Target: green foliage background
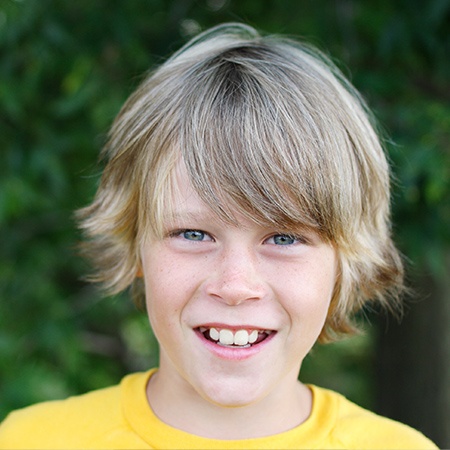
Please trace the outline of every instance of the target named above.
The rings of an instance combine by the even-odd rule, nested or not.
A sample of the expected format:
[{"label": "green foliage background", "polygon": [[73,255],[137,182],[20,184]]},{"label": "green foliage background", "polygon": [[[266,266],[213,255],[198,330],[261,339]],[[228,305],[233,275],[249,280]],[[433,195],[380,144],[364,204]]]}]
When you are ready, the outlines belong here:
[{"label": "green foliage background", "polygon": [[[94,194],[99,172],[97,157],[112,119],[145,72],[199,31],[225,21],[245,21],[264,31],[301,36],[333,55],[367,99],[392,139],[387,143],[395,174],[394,199],[395,232],[398,243],[412,263],[413,274],[423,270],[442,278],[447,276],[443,269],[450,242],[449,172],[450,110],[450,46],[449,27],[450,1],[446,0],[304,0],[126,0],[0,0],[0,376],[0,419],[13,409],[38,401],[68,396],[117,382],[127,372],[144,369],[156,364],[158,351],[145,317],[134,309],[126,295],[104,299],[80,278],[89,269],[74,251],[79,237],[73,219],[73,210],[87,204]],[[365,336],[319,349],[305,362],[304,379],[338,389],[368,407],[373,403],[372,367],[375,344],[372,331]]]}]

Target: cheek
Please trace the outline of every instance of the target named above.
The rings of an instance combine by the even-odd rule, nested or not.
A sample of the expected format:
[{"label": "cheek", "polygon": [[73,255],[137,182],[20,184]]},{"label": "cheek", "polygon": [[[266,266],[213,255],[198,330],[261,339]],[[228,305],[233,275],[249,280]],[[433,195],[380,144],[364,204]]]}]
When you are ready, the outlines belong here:
[{"label": "cheek", "polygon": [[159,259],[158,254],[151,257],[147,257],[143,259],[143,271],[145,287],[145,291],[147,310],[152,326],[159,322],[160,318],[159,316],[164,316],[165,310],[169,305],[166,299],[170,299],[173,298],[173,292],[171,293],[170,289],[172,285],[169,281],[171,277],[170,268],[164,261],[165,260],[161,258],[162,264],[158,264],[155,262]]},{"label": "cheek", "polygon": [[169,324],[177,319],[192,294],[194,278],[192,274],[183,270],[179,263],[175,262],[163,257],[159,258],[156,254],[151,260],[145,261],[144,266],[144,276],[147,308],[148,314],[151,322],[154,327],[161,323]]},{"label": "cheek", "polygon": [[172,283],[167,283],[164,271],[158,271],[146,277],[145,285],[147,312],[148,320],[159,345],[165,347],[170,343],[174,335],[174,330],[176,330],[176,325],[179,321],[177,310],[177,292],[174,291]]},{"label": "cheek", "polygon": [[279,285],[281,291],[280,298],[284,299],[286,309],[291,317],[292,322],[297,323],[301,323],[301,327],[304,331],[309,330],[316,330],[317,327],[322,327],[327,315],[332,295],[334,289],[336,272],[335,268],[334,259],[318,264],[306,265],[292,272],[289,277],[285,278]]}]

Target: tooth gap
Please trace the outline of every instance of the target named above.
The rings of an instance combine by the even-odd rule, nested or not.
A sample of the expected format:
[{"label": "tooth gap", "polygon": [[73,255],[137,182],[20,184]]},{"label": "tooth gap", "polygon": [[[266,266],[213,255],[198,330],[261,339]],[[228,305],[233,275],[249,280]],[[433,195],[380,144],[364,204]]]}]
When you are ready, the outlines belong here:
[{"label": "tooth gap", "polygon": [[210,336],[209,329],[207,329],[204,331],[203,332],[201,328],[200,330],[199,330],[204,337],[206,339],[212,342],[216,343],[218,341],[213,340]]}]

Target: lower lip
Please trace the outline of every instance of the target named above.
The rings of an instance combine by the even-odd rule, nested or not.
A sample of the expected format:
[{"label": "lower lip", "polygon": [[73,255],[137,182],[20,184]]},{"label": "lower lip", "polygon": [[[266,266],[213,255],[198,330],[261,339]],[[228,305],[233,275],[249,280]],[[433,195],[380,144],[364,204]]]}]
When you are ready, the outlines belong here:
[{"label": "lower lip", "polygon": [[244,348],[234,347],[228,347],[222,346],[211,341],[205,338],[201,332],[195,329],[196,334],[209,351],[213,353],[216,356],[222,359],[239,361],[247,359],[253,356],[258,354],[269,344],[276,334],[276,332],[273,332],[269,335],[264,340],[257,344],[249,347]]}]

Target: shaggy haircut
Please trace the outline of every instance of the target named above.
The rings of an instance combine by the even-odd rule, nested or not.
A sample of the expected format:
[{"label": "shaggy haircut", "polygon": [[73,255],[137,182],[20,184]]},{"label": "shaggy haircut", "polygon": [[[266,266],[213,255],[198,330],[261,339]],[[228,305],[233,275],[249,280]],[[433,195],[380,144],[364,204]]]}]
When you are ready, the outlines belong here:
[{"label": "shaggy haircut", "polygon": [[256,223],[289,233],[306,228],[314,230],[337,249],[339,271],[326,323],[319,338],[322,342],[356,331],[352,318],[369,300],[395,312],[400,309],[399,293],[402,289],[403,269],[401,259],[392,241],[390,228],[389,167],[370,114],[360,96],[328,58],[309,45],[281,37],[259,35],[253,28],[240,24],[225,24],[211,29],[194,38],[157,69],[148,75],[124,105],[114,122],[103,155],[106,165],[93,203],[77,213],[86,237],[85,250],[92,259],[96,271],[89,280],[100,283],[109,294],[120,292],[132,284],[135,301],[143,306],[142,278],[136,277],[140,267],[139,248],[147,235],[161,237],[170,206],[173,173],[178,164],[184,164],[193,187],[204,202],[224,221],[235,225],[237,213]]}]

